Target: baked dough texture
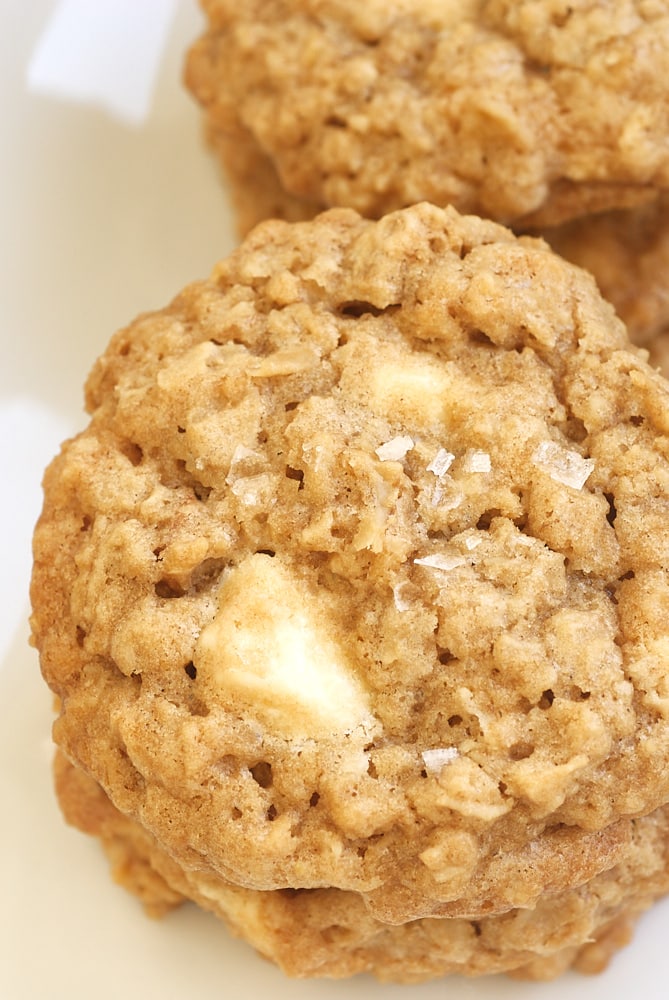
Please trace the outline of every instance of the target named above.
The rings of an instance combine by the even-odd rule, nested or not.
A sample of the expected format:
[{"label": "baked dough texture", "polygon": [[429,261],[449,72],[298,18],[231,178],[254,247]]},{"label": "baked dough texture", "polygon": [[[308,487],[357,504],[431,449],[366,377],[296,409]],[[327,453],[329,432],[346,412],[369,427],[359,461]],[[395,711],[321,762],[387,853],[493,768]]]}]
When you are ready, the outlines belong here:
[{"label": "baked dough texture", "polygon": [[[592,272],[604,297],[612,303],[627,326],[630,339],[636,344],[645,346],[650,350],[653,363],[662,363],[665,376],[669,371],[664,360],[662,337],[669,328],[669,197],[663,195],[642,206],[589,214],[559,225],[526,230],[547,240],[558,254]],[[298,221],[311,219],[323,208],[317,201],[298,197],[283,188],[274,164],[248,132],[231,135],[220,130],[210,130],[209,138],[224,168],[227,190],[233,209],[237,233],[242,238],[257,224],[270,218]]]},{"label": "baked dough texture", "polygon": [[70,823],[86,833],[100,837],[117,881],[140,898],[148,914],[159,917],[185,900],[193,900],[222,919],[235,935],[242,937],[291,976],[340,978],[370,971],[380,980],[413,983],[449,974],[476,976],[506,972],[519,979],[550,980],[571,967],[590,975],[603,970],[616,950],[631,940],[635,919],[669,888],[669,819],[665,808],[635,823],[627,851],[615,867],[580,887],[549,896],[531,910],[515,910],[473,921],[458,918],[437,920],[424,918],[393,927],[372,917],[358,895],[331,888],[304,890],[247,890],[178,866],[143,828],[116,810],[102,790],[91,778],[59,755],[56,760],[56,787],[63,812]]},{"label": "baked dough texture", "polygon": [[[536,917],[536,943],[516,961],[510,929],[490,948],[506,955],[507,969],[581,945],[637,906],[631,885],[614,874],[628,863],[640,821],[669,803],[669,518],[669,391],[585,272],[564,262],[544,244],[490,222],[423,204],[371,221],[340,208],[301,224],[265,222],[205,280],[189,286],[163,311],[145,314],[115,336],[87,380],[89,426],[63,448],[46,473],[44,508],[35,532],[32,628],[44,675],[62,705],[54,730],[57,745],[178,873],[163,875],[176,892],[201,900],[215,886],[213,903],[242,933],[255,908],[215,902],[226,885],[237,899],[304,899],[262,917],[263,926],[319,921],[346,926],[328,910],[352,912],[387,955],[416,932],[422,972],[388,962],[388,975],[398,979],[444,971],[443,943],[488,916],[494,929]],[[580,900],[579,888],[601,878],[615,902],[592,909],[579,932],[541,937],[555,899]],[[486,960],[469,942],[462,971],[486,972]],[[665,888],[651,878],[638,892],[646,902]],[[360,968],[379,964],[361,944]]]},{"label": "baked dough texture", "polygon": [[626,324],[631,340],[651,349],[669,329],[669,197],[665,197],[637,209],[609,212],[576,220],[554,229],[544,230],[543,235],[558,253],[593,273],[604,297],[610,301]]},{"label": "baked dough texture", "polygon": [[547,226],[590,213],[642,204],[669,188],[669,11],[661,0],[462,0],[456,3],[394,0],[278,0],[202,0],[208,27],[188,55],[185,83],[204,109],[209,130],[229,159],[242,146],[268,156],[286,193],[319,206],[350,206],[370,218],[424,200],[518,225]]}]

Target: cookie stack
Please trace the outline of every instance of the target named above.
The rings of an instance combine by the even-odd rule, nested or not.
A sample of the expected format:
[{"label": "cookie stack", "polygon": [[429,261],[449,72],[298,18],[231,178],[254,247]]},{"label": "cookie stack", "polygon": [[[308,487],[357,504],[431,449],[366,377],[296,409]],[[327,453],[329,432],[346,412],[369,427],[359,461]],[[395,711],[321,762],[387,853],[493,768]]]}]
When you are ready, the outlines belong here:
[{"label": "cookie stack", "polygon": [[242,5],[228,0],[203,0],[210,28],[189,52],[185,82],[205,110],[208,134],[222,161],[235,204],[241,235],[264,217],[307,218],[326,207],[347,206],[371,218],[422,200],[491,218],[524,232],[541,233],[562,255],[593,272],[605,297],[614,303],[635,342],[651,348],[656,364],[666,360],[657,336],[669,328],[669,209],[666,192],[669,185],[669,28],[667,3],[642,0],[578,0],[462,0],[452,3],[369,0],[250,0]]},{"label": "cookie stack", "polygon": [[[211,134],[240,193],[240,228],[248,229],[251,211],[288,216],[253,227],[235,252],[161,311],[145,314],[115,335],[86,383],[90,425],[64,447],[46,472],[44,509],[35,532],[32,629],[45,679],[58,697],[56,787],[67,819],[104,842],[117,877],[157,914],[187,898],[212,911],[290,975],[341,977],[368,970],[380,978],[409,983],[449,973],[551,977],[571,966],[596,972],[629,936],[635,918],[669,887],[669,384],[648,362],[589,273],[559,257],[542,238],[516,234],[486,214],[525,230],[580,216],[554,238],[595,260],[619,224],[597,217],[597,249],[579,241],[592,210],[635,212],[637,240],[662,245],[659,210],[669,179],[667,100],[669,19],[664,3],[464,3],[457,5],[337,2],[207,3],[211,29],[190,53],[188,80],[208,109]],[[630,299],[643,338],[663,324],[661,293]]]}]

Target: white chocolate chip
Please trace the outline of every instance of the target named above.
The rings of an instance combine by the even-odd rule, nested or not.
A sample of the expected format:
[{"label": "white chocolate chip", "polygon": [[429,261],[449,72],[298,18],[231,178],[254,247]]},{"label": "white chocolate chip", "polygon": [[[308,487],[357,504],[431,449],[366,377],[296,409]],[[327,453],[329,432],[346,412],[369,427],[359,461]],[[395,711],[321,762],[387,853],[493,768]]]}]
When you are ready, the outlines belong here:
[{"label": "white chocolate chip", "polygon": [[443,368],[426,358],[410,357],[403,359],[403,365],[382,362],[372,371],[369,386],[374,404],[378,412],[394,420],[402,420],[408,424],[429,426],[443,419],[444,403],[452,389],[450,375]]},{"label": "white chocolate chip", "polygon": [[284,348],[262,358],[253,359],[247,367],[247,371],[251,378],[264,378],[290,375],[312,368],[318,361],[318,356],[316,352],[306,347],[297,346]]},{"label": "white chocolate chip", "polygon": [[248,558],[226,576],[219,595],[219,607],[216,616],[201,632],[193,660],[211,699],[221,702],[231,710],[261,720],[276,732],[288,738],[311,737],[352,732],[361,727],[367,732],[374,728],[368,696],[346,653],[337,640],[321,600],[300,578],[295,576],[275,558],[256,553]]}]

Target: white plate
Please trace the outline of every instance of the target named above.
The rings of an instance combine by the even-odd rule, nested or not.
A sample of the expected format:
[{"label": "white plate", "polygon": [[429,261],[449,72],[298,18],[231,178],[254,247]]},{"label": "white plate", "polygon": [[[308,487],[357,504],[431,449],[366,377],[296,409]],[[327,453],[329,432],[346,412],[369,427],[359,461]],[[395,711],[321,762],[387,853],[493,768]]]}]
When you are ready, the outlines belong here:
[{"label": "white plate", "polygon": [[[363,976],[347,982],[290,981],[241,942],[232,940],[216,920],[188,906],[159,922],[148,920],[135,900],[111,882],[100,846],[62,823],[51,788],[50,697],[39,675],[36,654],[26,645],[31,527],[39,509],[41,471],[63,437],[83,425],[82,386],[86,373],[114,330],[142,310],[162,305],[189,280],[203,275],[233,246],[231,224],[217,171],[201,144],[198,114],[179,83],[183,50],[199,29],[199,14],[188,0],[83,0],[83,6],[122,23],[105,25],[106,39],[126,36],[144,59],[133,69],[120,59],[108,66],[109,48],[99,49],[105,36],[62,32],[81,0],[0,0],[0,100],[3,124],[0,163],[0,339],[0,439],[2,443],[0,615],[0,999],[9,1000],[137,1000],[145,998],[208,1000],[265,995],[277,1000],[389,1000],[409,995],[406,987],[382,986]],[[669,978],[669,903],[662,903],[641,920],[634,943],[618,955],[607,973],[593,979],[570,975],[550,984],[520,984],[501,978],[473,981],[454,979],[410,988],[411,998],[556,1000],[625,1000],[635,994],[649,1000],[666,998]]]}]

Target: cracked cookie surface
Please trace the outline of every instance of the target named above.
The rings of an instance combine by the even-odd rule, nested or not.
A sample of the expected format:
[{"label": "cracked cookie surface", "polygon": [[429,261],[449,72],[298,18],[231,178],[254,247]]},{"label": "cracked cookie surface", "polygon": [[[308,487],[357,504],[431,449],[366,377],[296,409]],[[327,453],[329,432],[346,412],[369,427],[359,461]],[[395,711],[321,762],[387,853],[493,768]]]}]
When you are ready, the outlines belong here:
[{"label": "cracked cookie surface", "polygon": [[[664,356],[664,343],[669,324],[669,197],[665,194],[640,207],[589,214],[557,226],[538,227],[527,232],[546,239],[558,254],[592,273],[604,297],[612,303],[625,323],[632,342],[649,348],[653,364],[661,365],[665,376],[669,371]],[[224,167],[227,191],[234,211],[237,232],[242,238],[257,224],[270,218],[301,221],[314,217],[323,206],[311,199],[298,197],[284,189],[274,164],[246,129],[233,137],[221,131],[210,130],[210,140]]]},{"label": "cracked cookie surface", "polygon": [[534,909],[506,913],[470,921],[463,918],[420,919],[397,926],[382,923],[369,913],[358,895],[335,889],[259,891],[237,887],[179,866],[143,828],[115,809],[99,785],[60,756],[56,764],[56,784],[59,801],[69,823],[101,839],[117,881],[140,898],[150,915],[160,915],[184,900],[194,900],[223,920],[234,934],[243,938],[293,977],[343,977],[369,971],[382,981],[417,982],[449,974],[476,976],[506,972],[516,978],[550,980],[571,967],[589,974],[603,971],[617,949],[629,943],[637,917],[669,888],[669,821],[666,807],[633,823],[627,847],[614,868],[598,875],[584,885],[541,899]]},{"label": "cracked cookie surface", "polygon": [[536,903],[543,893],[564,891],[614,867],[627,847],[630,819],[650,813],[669,801],[669,650],[665,633],[669,594],[669,397],[666,382],[647,365],[591,279],[538,242],[453,210],[420,205],[369,223],[350,210],[333,210],[306,224],[265,223],[206,280],[189,286],[164,310],[144,315],[114,337],[87,381],[90,426],[65,446],[45,476],[45,507],[36,530],[32,628],[45,677],[63,704],[54,735],[66,754],[96,780],[121,812],[141,825],[179,865],[251,890],[331,887],[360,895],[372,916],[392,924],[431,915],[474,918]]},{"label": "cracked cookie surface", "polygon": [[287,194],[320,206],[349,206],[373,218],[422,200],[520,225],[552,225],[591,212],[642,204],[669,188],[669,12],[659,0],[522,0],[464,0],[455,4],[341,0],[256,0],[242,4],[224,0],[203,0],[209,27],[188,55],[186,83],[205,110],[209,131],[225,146],[224,159],[236,158],[235,146],[253,143],[272,163]]}]

